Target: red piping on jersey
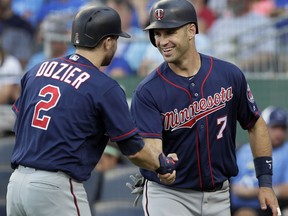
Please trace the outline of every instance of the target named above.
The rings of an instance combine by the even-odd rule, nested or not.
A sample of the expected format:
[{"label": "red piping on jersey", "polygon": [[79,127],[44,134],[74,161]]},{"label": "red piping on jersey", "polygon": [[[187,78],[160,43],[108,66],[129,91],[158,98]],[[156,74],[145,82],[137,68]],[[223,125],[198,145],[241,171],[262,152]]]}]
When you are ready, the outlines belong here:
[{"label": "red piping on jersey", "polygon": [[77,65],[86,67],[90,68],[94,68],[94,66],[90,66],[85,64],[83,64],[76,62],[68,60],[62,57],[60,59],[64,61],[68,62],[72,64],[77,64]]},{"label": "red piping on jersey", "polygon": [[134,132],[138,129],[136,128],[132,129],[134,130],[129,131],[129,132],[119,136],[111,138],[114,139],[112,140],[119,139],[125,137]]},{"label": "red piping on jersey", "polygon": [[140,136],[145,137],[162,137],[161,134],[153,133],[139,133]]},{"label": "red piping on jersey", "polygon": [[250,128],[250,125],[254,123],[255,125],[255,118],[258,117],[259,119],[259,110],[258,112],[257,110],[256,115],[253,119],[253,120],[248,123],[245,128]]},{"label": "red piping on jersey", "polygon": [[14,106],[12,106],[14,110],[18,113],[19,113],[19,111],[15,104],[12,105]]},{"label": "red piping on jersey", "polygon": [[75,206],[77,211],[77,215],[80,216],[80,212],[76,197],[73,190],[72,178],[69,178],[70,187],[70,191],[73,197]]},{"label": "red piping on jersey", "polygon": [[148,182],[146,179],[145,184],[146,191],[145,194],[146,201],[145,205],[145,209],[147,216],[150,216],[148,209],[148,185],[147,187]]},{"label": "red piping on jersey", "polygon": [[176,84],[170,81],[162,75],[159,69],[159,68],[158,66],[157,70],[156,70],[159,75],[163,80],[177,88],[178,88],[186,92],[188,95],[191,102],[193,101],[192,98],[192,96],[188,90],[180,86],[179,86]]},{"label": "red piping on jersey", "polygon": [[[198,165],[198,173],[199,177],[200,187],[201,189],[203,185],[202,181],[201,168],[200,158],[199,147],[199,143],[198,130],[196,127],[196,150]],[[182,90],[186,92],[188,95],[191,103],[193,102],[193,98],[189,91],[186,89],[170,81],[162,75],[158,67],[156,71],[162,79],[173,86]],[[211,68],[210,69],[211,71]]]},{"label": "red piping on jersey", "polygon": [[[214,186],[214,176],[213,176],[211,160],[210,153],[210,146],[209,131],[209,127],[208,116],[205,117],[206,121],[206,136],[208,152],[208,162],[209,164],[211,178],[213,188]],[[203,99],[205,95],[204,94],[204,89],[203,91],[204,85],[205,83],[211,73],[213,66],[213,59],[214,58],[210,57],[210,67],[208,72],[202,83],[201,88],[201,94]]]},{"label": "red piping on jersey", "polygon": [[200,188],[202,189],[203,186],[202,181],[202,177],[201,172],[202,174],[201,169],[200,157],[199,148],[199,138],[198,133],[198,129],[196,126],[196,133],[197,131],[196,136],[196,151],[197,157],[198,161],[197,159],[198,165],[198,170],[199,180]]}]

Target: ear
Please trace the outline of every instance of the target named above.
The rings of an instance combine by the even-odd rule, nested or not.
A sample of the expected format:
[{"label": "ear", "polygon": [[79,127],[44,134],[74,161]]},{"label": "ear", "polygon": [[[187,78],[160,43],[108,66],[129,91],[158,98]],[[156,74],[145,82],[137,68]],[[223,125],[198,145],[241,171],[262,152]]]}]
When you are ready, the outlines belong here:
[{"label": "ear", "polygon": [[103,40],[103,44],[102,45],[105,50],[110,50],[113,46],[113,42],[114,42],[112,37],[109,36],[107,37]]},{"label": "ear", "polygon": [[195,24],[193,23],[189,23],[191,24],[188,24],[187,28],[189,36],[190,39],[194,38],[196,34],[197,28]]}]

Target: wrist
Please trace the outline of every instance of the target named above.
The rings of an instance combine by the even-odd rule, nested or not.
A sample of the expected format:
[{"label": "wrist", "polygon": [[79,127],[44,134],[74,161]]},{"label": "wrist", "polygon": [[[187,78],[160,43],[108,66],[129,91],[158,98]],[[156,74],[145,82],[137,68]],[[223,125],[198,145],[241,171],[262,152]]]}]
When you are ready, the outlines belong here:
[{"label": "wrist", "polygon": [[160,167],[159,168],[155,170],[155,172],[161,174],[172,173],[175,169],[175,162],[172,157],[167,157],[162,153],[161,153],[158,158],[159,160]]},{"label": "wrist", "polygon": [[258,177],[259,188],[260,187],[267,187],[272,188],[272,175],[265,174],[267,175],[262,175]]},{"label": "wrist", "polygon": [[272,164],[272,157],[268,156],[264,156],[262,157],[258,157],[254,159],[254,163],[255,167],[256,176],[258,179],[259,187],[268,187],[272,188]]},{"label": "wrist", "polygon": [[272,157],[268,156],[264,156],[262,157],[258,157],[254,159],[254,163],[256,175],[257,178],[259,178],[259,176],[266,175],[271,175],[271,177],[273,173],[272,172],[273,168]]}]

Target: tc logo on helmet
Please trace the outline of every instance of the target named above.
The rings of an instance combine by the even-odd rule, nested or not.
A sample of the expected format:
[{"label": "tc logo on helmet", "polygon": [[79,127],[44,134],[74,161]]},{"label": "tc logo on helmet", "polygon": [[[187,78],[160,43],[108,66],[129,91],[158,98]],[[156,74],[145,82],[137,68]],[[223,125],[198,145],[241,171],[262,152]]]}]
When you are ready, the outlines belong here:
[{"label": "tc logo on helmet", "polygon": [[161,20],[164,16],[164,9],[156,9],[154,15],[157,20]]}]

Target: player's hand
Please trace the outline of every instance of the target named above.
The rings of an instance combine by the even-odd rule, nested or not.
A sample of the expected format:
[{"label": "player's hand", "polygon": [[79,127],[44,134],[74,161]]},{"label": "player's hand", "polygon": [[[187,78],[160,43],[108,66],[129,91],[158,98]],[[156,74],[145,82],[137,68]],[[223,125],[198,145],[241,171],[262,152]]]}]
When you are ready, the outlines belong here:
[{"label": "player's hand", "polygon": [[279,207],[278,201],[274,192],[272,189],[273,188],[265,187],[260,187],[258,197],[260,204],[262,210],[266,210],[268,205],[271,209],[273,214],[273,216],[281,216],[281,211]]},{"label": "player's hand", "polygon": [[158,174],[158,177],[161,183],[169,185],[170,184],[174,183],[176,179],[176,172],[175,169],[172,173],[160,174]]},{"label": "player's hand", "polygon": [[[158,174],[158,177],[161,183],[166,184],[173,184],[171,183],[175,182],[176,178],[176,170],[172,170],[174,171],[171,173],[162,174]],[[169,154],[167,155],[169,156],[166,156],[172,158],[174,162],[177,162],[178,160],[177,154],[173,153]]]}]

